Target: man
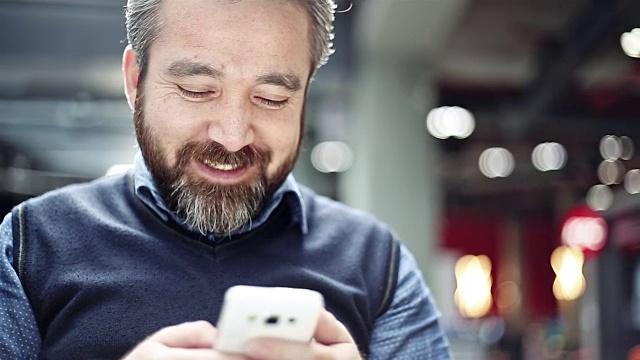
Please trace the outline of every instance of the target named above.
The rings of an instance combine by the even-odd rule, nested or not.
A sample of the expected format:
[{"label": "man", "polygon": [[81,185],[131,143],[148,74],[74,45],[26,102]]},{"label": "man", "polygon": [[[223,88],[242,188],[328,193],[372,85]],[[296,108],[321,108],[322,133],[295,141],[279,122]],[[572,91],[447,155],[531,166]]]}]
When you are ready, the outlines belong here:
[{"label": "man", "polygon": [[[128,0],[127,12],[128,45],[123,58],[125,91],[134,115],[136,134],[141,151],[136,160],[134,172],[61,189],[23,203],[6,216],[0,228],[0,349],[4,359],[94,359],[98,358],[157,359],[358,359],[363,355],[371,359],[449,359],[447,342],[438,324],[438,314],[409,251],[394,238],[389,228],[367,215],[317,195],[296,182],[290,173],[300,150],[305,98],[312,75],[329,57],[334,7],[333,0]],[[234,284],[311,288],[324,294],[326,307],[310,344],[261,339],[249,344],[247,357],[215,351],[216,323],[224,291]]]}]

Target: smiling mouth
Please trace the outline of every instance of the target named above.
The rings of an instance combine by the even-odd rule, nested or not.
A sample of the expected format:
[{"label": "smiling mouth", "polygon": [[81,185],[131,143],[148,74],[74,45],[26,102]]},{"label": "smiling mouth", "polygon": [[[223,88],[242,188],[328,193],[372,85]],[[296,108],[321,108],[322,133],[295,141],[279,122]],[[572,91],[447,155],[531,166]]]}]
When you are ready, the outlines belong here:
[{"label": "smiling mouth", "polygon": [[241,165],[239,164],[228,164],[210,161],[208,160],[204,160],[203,163],[209,167],[216,170],[223,171],[232,171],[237,169],[241,167]]}]

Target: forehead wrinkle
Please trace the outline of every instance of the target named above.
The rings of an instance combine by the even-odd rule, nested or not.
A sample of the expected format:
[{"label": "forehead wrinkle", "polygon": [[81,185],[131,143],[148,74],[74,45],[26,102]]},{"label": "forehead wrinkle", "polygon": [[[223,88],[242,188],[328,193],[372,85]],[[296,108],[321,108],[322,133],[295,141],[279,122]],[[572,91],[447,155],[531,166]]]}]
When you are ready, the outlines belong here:
[{"label": "forehead wrinkle", "polygon": [[[300,13],[306,11],[297,1],[285,0],[265,0],[269,5],[273,5],[272,1],[284,5],[278,10],[280,14],[285,9],[291,13],[290,18],[303,19],[303,22],[275,21],[268,8],[256,8],[247,14],[249,8],[241,13],[230,11],[229,16],[215,17],[222,9],[214,11],[204,5],[219,4],[235,4],[228,7],[231,8],[245,4],[250,5],[253,1],[203,0],[195,0],[192,7],[177,6],[181,1],[165,1],[161,11],[164,20],[163,36],[159,38],[157,43],[169,48],[177,55],[182,51],[185,60],[200,61],[221,72],[213,75],[207,71],[198,71],[204,75],[225,76],[220,80],[228,79],[232,72],[248,76],[246,65],[264,65],[262,71],[254,67],[253,82],[261,75],[271,72],[298,75],[299,81],[293,78],[286,82],[280,81],[275,84],[287,89],[305,88],[307,80],[306,72],[311,70],[311,51],[302,51],[294,44],[306,43],[310,48],[308,32],[309,18]],[[309,67],[286,66],[290,69],[278,69],[278,64],[270,64],[271,59],[284,63],[289,57],[283,59],[283,54],[297,53],[301,57],[308,58]],[[276,49],[272,46],[264,46],[270,40],[260,35],[272,32],[289,37]],[[210,12],[216,19],[215,25],[222,31],[202,31],[203,26],[211,26]],[[193,76],[194,72],[181,71],[177,74],[170,74],[166,67],[162,72],[169,76],[180,75],[184,77]],[[247,56],[253,58],[248,64],[243,59]],[[258,57],[265,58],[264,62],[257,61]],[[292,34],[299,34],[296,39],[292,39]],[[208,59],[215,56],[215,63]],[[195,56],[184,56],[192,52]],[[248,32],[255,36],[245,36]],[[187,18],[191,21],[178,21]],[[230,68],[220,65],[226,63]],[[235,64],[240,67],[234,71]],[[150,51],[157,50],[155,45]],[[179,58],[167,59],[172,61]]]},{"label": "forehead wrinkle", "polygon": [[166,73],[172,76],[181,78],[182,77],[203,76],[207,76],[216,79],[221,79],[224,77],[224,73],[220,70],[209,64],[185,59],[181,59],[170,64],[166,69]]}]

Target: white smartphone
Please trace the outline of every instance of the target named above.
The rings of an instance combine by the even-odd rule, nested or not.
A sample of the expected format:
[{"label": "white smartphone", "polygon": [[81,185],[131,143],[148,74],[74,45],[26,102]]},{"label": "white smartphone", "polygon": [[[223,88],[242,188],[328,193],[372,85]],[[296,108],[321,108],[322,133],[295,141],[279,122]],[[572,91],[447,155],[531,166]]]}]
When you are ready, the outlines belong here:
[{"label": "white smartphone", "polygon": [[253,339],[263,337],[305,342],[310,341],[315,330],[319,317],[324,306],[324,301],[322,295],[316,291],[305,289],[278,287],[262,287],[239,285],[228,289],[225,295],[217,327],[218,333],[215,349],[229,353],[244,353],[248,342]]}]

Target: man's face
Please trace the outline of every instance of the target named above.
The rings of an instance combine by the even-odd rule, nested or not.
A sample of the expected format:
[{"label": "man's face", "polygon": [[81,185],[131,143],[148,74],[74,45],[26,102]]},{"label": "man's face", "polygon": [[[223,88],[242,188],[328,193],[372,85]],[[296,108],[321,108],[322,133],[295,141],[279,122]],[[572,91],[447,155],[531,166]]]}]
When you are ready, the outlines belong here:
[{"label": "man's face", "polygon": [[190,0],[165,0],[161,10],[162,33],[150,48],[146,78],[127,94],[136,99],[135,110],[136,135],[145,159],[160,191],[174,211],[203,232],[227,233],[235,230],[255,216],[268,196],[279,187],[293,167],[299,150],[305,94],[311,69],[308,14],[296,2],[275,0]]}]

